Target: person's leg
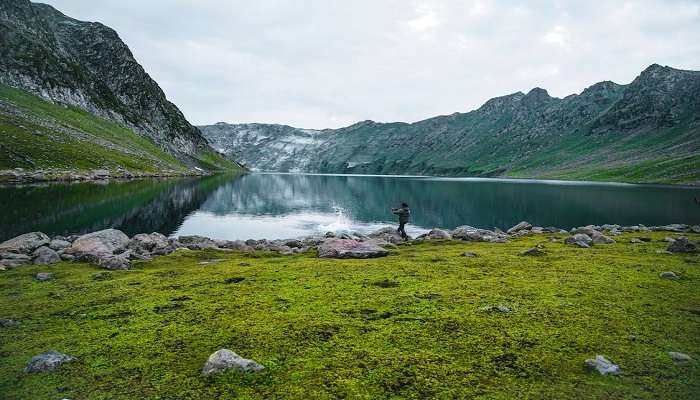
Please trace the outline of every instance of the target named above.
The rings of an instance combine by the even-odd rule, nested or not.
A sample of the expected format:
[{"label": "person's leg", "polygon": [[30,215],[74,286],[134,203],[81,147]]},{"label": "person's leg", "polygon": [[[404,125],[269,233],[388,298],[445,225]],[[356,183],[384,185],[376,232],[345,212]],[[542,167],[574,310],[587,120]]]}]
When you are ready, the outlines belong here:
[{"label": "person's leg", "polygon": [[406,239],[407,237],[407,235],[405,231],[405,223],[400,223],[399,230],[400,235],[401,233],[402,238]]}]

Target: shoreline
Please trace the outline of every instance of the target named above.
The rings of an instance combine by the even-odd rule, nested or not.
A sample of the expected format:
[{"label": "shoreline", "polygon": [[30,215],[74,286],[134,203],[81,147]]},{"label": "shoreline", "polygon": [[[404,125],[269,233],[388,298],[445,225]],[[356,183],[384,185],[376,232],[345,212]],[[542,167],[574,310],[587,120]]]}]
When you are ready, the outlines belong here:
[{"label": "shoreline", "polygon": [[0,170],[0,185],[15,185],[45,183],[97,182],[111,180],[129,180],[153,178],[199,177],[211,176],[222,173],[227,173],[227,171],[198,171],[192,170],[185,172],[170,171],[148,172],[133,172],[123,168],[118,168],[114,170],[105,169],[81,170],[48,169],[30,170],[25,170],[21,168],[6,170]]},{"label": "shoreline", "polygon": [[[357,258],[362,259],[388,256],[390,250],[405,244],[411,245],[427,241],[453,241],[499,243],[507,243],[522,236],[549,235],[548,241],[587,249],[597,245],[605,245],[618,243],[614,238],[624,234],[640,234],[655,232],[666,232],[676,237],[667,236],[661,240],[668,243],[667,253],[696,253],[700,242],[689,240],[684,234],[700,234],[700,225],[675,224],[647,227],[643,225],[626,226],[614,225],[589,225],[566,230],[553,227],[537,227],[523,221],[504,232],[499,229],[490,230],[464,225],[451,230],[435,228],[415,238],[403,239],[392,225],[367,234],[357,232],[327,233],[321,236],[312,236],[304,238],[280,239],[217,240],[197,235],[169,237],[157,232],[137,234],[131,237],[116,229],[112,228],[80,235],[50,237],[42,232],[32,232],[23,234],[0,243],[0,270],[12,269],[23,265],[36,264],[45,265],[68,261],[86,262],[111,270],[124,270],[131,269],[133,261],[148,260],[160,256],[168,255],[182,249],[191,250],[209,250],[275,253],[288,256],[316,250],[319,258]],[[519,255],[536,256],[543,255],[542,244]],[[628,241],[633,244],[652,241],[649,237],[637,236]]]}]

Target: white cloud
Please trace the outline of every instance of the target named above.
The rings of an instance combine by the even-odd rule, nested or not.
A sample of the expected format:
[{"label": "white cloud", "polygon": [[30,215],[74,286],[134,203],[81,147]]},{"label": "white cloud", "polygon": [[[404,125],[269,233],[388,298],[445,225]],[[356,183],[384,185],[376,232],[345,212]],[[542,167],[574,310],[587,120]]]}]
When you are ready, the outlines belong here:
[{"label": "white cloud", "polygon": [[428,117],[473,109],[492,97],[543,86],[551,95],[563,97],[604,79],[627,83],[652,62],[687,69],[700,69],[700,8],[697,0],[633,0],[600,2],[547,0],[528,2],[512,0],[365,0],[343,1],[313,0],[148,0],[97,1],[93,0],[44,0],[74,18],[102,22],[116,29],[137,58],[193,123],[234,122],[271,122],[311,128],[337,127],[366,119],[382,121],[414,121]]}]

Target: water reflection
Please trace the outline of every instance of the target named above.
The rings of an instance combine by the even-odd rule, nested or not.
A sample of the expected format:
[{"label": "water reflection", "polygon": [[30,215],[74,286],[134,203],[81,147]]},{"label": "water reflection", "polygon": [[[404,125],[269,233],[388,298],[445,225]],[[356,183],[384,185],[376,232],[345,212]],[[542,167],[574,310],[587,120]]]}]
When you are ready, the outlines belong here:
[{"label": "water reflection", "polygon": [[228,239],[297,237],[332,230],[371,230],[395,220],[389,209],[405,200],[413,208],[412,234],[434,227],[452,228],[464,224],[487,228],[497,227],[504,229],[524,219],[538,225],[568,228],[586,224],[618,223],[625,225],[635,224],[700,223],[700,208],[692,199],[700,194],[697,188],[666,187],[643,185],[617,185],[407,177],[347,176],[274,174],[251,174],[237,177],[222,176],[197,179],[154,180],[109,183],[102,185],[88,183],[27,188],[0,188],[0,200],[5,206],[0,214],[1,239],[32,230],[39,230],[52,234],[90,231],[112,226],[130,233],[157,231],[167,234],[196,234]]}]

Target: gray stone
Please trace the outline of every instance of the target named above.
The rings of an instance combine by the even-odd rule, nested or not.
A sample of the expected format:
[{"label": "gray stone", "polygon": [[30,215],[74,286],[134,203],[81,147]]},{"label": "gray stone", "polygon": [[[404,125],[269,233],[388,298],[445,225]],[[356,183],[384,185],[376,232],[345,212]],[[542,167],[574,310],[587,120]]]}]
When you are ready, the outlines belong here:
[{"label": "gray stone", "polygon": [[71,242],[64,240],[53,239],[49,244],[49,247],[54,250],[57,251],[67,248],[71,246]]},{"label": "gray stone", "polygon": [[444,230],[435,228],[433,229],[427,233],[426,238],[430,240],[450,240],[452,239],[452,235],[448,232]]},{"label": "gray stone", "polygon": [[283,244],[288,247],[293,248],[300,248],[304,247],[303,243],[299,240],[295,239],[291,239],[289,240],[285,240]]},{"label": "gray stone", "polygon": [[369,234],[368,237],[374,239],[381,239],[387,242],[395,244],[403,243],[405,241],[395,228],[391,227],[385,227]]},{"label": "gray stone", "polygon": [[18,321],[9,319],[0,319],[0,327],[5,328],[15,327],[20,325],[22,324]]},{"label": "gray stone", "polygon": [[473,258],[479,256],[476,253],[467,251],[462,254],[463,257]]},{"label": "gray stone", "polygon": [[520,256],[542,256],[546,255],[545,251],[542,248],[538,247],[534,247],[529,249],[528,249],[519,253]]},{"label": "gray stone", "polygon": [[215,240],[215,244],[220,248],[230,250],[250,252],[254,250],[253,247],[249,246],[246,242],[239,240],[233,240],[235,241],[227,240]]},{"label": "gray stone", "polygon": [[665,237],[660,241],[669,243],[673,243],[677,240],[675,238],[669,237]]},{"label": "gray stone", "polygon": [[670,279],[674,280],[679,279],[679,276],[673,272],[671,271],[664,271],[660,273],[659,272],[659,277],[665,279]]},{"label": "gray stone", "polygon": [[94,262],[99,266],[111,270],[126,270],[130,268],[131,264],[132,253],[130,250],[119,254],[110,255],[101,257]]},{"label": "gray stone", "polygon": [[584,234],[593,237],[596,233],[600,234],[599,233],[595,228],[595,227],[591,225],[587,225],[589,226],[575,228],[571,230],[572,235],[579,234]]},{"label": "gray stone", "polygon": [[616,241],[612,239],[597,231],[594,231],[593,235],[591,237],[593,243],[596,244],[612,244],[616,243]]},{"label": "gray stone", "polygon": [[532,225],[526,221],[522,221],[509,229],[507,231],[508,234],[514,234],[521,231],[525,230],[529,230],[532,229]]},{"label": "gray stone", "polygon": [[114,229],[108,229],[99,231],[80,236],[72,243],[71,247],[64,250],[64,254],[69,254],[75,256],[76,260],[97,263],[100,259],[112,256],[115,252],[124,248],[129,244],[129,238],[121,231]]},{"label": "gray stone", "polygon": [[337,239],[331,238],[323,241],[318,247],[318,257],[323,258],[370,258],[383,257],[388,255],[388,251],[381,247],[375,244],[367,242],[361,242],[349,239]]},{"label": "gray stone", "polygon": [[606,359],[603,355],[598,355],[593,359],[589,359],[585,360],[585,366],[589,369],[598,371],[602,375],[619,375],[621,372],[619,366]]},{"label": "gray stone", "polygon": [[48,244],[50,241],[49,237],[43,233],[39,232],[30,232],[8,240],[0,244],[0,253],[14,253],[29,254],[37,248]]},{"label": "gray stone", "polygon": [[593,243],[591,237],[586,234],[578,233],[566,238],[564,242],[567,244],[572,244],[584,248],[590,247]]},{"label": "gray stone", "polygon": [[237,354],[227,349],[220,349],[209,356],[202,370],[202,375],[208,376],[209,375],[219,373],[229,369],[234,369],[243,372],[259,372],[264,371],[265,367],[253,360],[243,358]]},{"label": "gray stone", "polygon": [[192,250],[198,250],[212,248],[217,248],[216,243],[212,239],[205,237],[197,235],[192,235],[188,236],[179,236],[178,241],[182,246]]},{"label": "gray stone", "polygon": [[164,235],[156,232],[149,234],[137,234],[130,240],[126,248],[132,252],[132,256],[136,256],[138,258],[148,259],[153,256],[166,255],[171,253],[176,250],[177,246]]},{"label": "gray stone", "polygon": [[34,258],[33,263],[37,265],[44,265],[53,264],[61,262],[61,258],[55,251],[50,248],[46,246],[43,246],[36,249],[33,253]]},{"label": "gray stone", "polygon": [[667,249],[669,252],[676,253],[693,253],[697,251],[697,247],[694,243],[689,242],[687,238],[678,238],[675,242],[669,245]]},{"label": "gray stone", "polygon": [[465,225],[456,228],[452,233],[452,238],[466,241],[481,242],[499,242],[499,243],[507,241],[508,237],[507,235],[499,234],[493,231],[477,228]]},{"label": "gray stone", "polygon": [[671,351],[673,352],[668,352],[669,357],[670,356],[673,361],[681,363],[686,362],[692,361],[692,357],[684,353],[679,352],[675,352]]},{"label": "gray stone", "polygon": [[630,243],[635,244],[639,244],[644,243],[643,241],[637,238],[632,238],[631,240],[630,238]]},{"label": "gray stone", "polygon": [[66,363],[78,361],[79,360],[75,357],[54,351],[50,351],[33,357],[25,369],[25,373],[32,373],[50,371],[60,367],[61,366]]},{"label": "gray stone", "polygon": [[15,253],[0,253],[0,266],[8,268],[14,268],[22,265],[26,265],[31,264],[31,257],[27,255],[23,254]]},{"label": "gray stone", "polygon": [[40,281],[45,281],[53,279],[53,273],[41,272],[36,274],[35,278]]}]

